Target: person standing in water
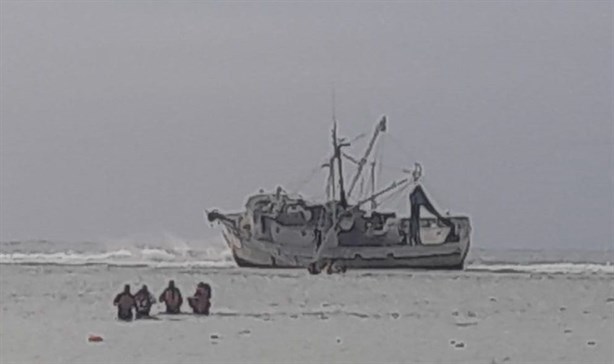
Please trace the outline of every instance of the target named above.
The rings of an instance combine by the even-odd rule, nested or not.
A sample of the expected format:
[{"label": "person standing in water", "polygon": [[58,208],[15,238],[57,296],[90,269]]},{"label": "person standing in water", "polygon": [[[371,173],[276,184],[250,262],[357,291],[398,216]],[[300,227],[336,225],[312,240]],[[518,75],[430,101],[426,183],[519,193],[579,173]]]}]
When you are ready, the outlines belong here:
[{"label": "person standing in water", "polygon": [[211,304],[210,302],[211,298],[211,289],[210,285],[202,282],[200,282],[197,286],[194,296],[188,298],[188,302],[193,311],[194,314],[209,315],[209,311]]},{"label": "person standing in water", "polygon": [[118,294],[114,299],[113,304],[118,307],[118,319],[125,321],[131,321],[133,318],[133,314],[132,309],[136,307],[136,302],[134,297],[130,291],[130,287],[127,283],[124,287],[124,291]]},{"label": "person standing in water", "polygon": [[182,296],[180,291],[175,285],[173,280],[170,280],[168,286],[159,297],[159,301],[166,304],[166,313],[171,314],[175,314],[180,313],[180,308],[183,302]]},{"label": "person standing in water", "polygon": [[151,307],[156,301],[154,296],[148,291],[148,287],[144,284],[141,289],[136,293],[134,297],[136,302],[136,319],[145,318],[150,316],[150,311]]}]

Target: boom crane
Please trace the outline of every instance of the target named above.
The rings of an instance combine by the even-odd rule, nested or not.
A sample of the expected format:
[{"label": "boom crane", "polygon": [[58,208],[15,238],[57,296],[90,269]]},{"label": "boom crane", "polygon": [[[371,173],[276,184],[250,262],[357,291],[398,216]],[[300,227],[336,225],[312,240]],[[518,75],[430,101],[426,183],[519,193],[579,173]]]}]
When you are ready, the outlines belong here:
[{"label": "boom crane", "polygon": [[372,138],[363,157],[358,161],[358,165],[356,173],[354,175],[348,191],[347,196],[349,198],[363,169],[372,150],[376,140],[380,133],[386,131],[386,116],[383,116],[377,126],[375,130]]}]

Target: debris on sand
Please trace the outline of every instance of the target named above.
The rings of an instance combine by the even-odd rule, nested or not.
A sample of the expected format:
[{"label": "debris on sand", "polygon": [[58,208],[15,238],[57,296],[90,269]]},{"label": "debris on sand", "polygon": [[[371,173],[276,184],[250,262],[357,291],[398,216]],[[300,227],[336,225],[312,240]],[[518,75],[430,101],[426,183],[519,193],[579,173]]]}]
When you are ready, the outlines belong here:
[{"label": "debris on sand", "polygon": [[465,346],[465,345],[462,341],[450,340],[450,343],[453,347],[458,348],[464,348]]},{"label": "debris on sand", "polygon": [[103,340],[103,338],[101,336],[97,335],[89,335],[88,340],[88,342],[102,342]]},{"label": "debris on sand", "polygon": [[464,327],[473,326],[478,324],[479,320],[476,313],[472,311],[467,311],[467,313],[459,313],[459,312],[455,310],[452,314],[454,317],[454,324],[459,327]]},{"label": "debris on sand", "polygon": [[456,326],[461,327],[467,327],[477,325],[477,322],[458,322],[457,321]]}]

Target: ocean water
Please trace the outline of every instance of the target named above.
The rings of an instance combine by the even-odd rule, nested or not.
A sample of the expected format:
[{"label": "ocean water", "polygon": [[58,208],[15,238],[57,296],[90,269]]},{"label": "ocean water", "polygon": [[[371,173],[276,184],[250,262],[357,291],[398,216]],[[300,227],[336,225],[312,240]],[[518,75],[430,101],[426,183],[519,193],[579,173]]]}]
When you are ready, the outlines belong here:
[{"label": "ocean water", "polygon": [[[68,242],[41,240],[17,241],[0,242],[0,264],[53,265],[81,266],[86,265],[103,265],[133,267],[188,268],[192,267],[213,268],[232,268],[236,267],[230,251],[221,238],[214,238],[202,241],[189,241],[168,237],[163,239],[123,239],[93,242]],[[543,273],[605,273],[614,274],[614,250],[600,251],[565,250],[499,250],[472,248],[466,262],[465,271]]]},{"label": "ocean water", "polygon": [[[221,240],[200,241],[123,239],[117,241],[95,242],[20,241],[0,243],[0,363],[312,363],[316,362],[361,363],[613,363],[611,344],[614,333],[614,275],[611,252],[552,251],[499,251],[472,249],[464,271],[352,270],[336,275],[310,275],[306,270],[252,269],[236,268],[230,253]],[[174,279],[185,296],[192,293],[198,281],[211,283],[213,297],[211,317],[194,317],[184,303],[184,315],[163,315],[163,306],[157,303],[152,310],[155,320],[138,320],[130,323],[118,322],[112,300],[126,283],[136,288],[146,283],[156,295],[161,293],[169,279]],[[102,336],[104,342],[92,343],[87,340],[90,335]]]}]

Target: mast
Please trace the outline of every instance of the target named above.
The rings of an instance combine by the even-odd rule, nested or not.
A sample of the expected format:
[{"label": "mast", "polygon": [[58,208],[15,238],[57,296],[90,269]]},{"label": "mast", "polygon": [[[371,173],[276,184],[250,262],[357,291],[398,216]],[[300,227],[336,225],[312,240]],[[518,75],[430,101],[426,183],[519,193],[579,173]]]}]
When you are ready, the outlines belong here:
[{"label": "mast", "polygon": [[375,130],[371,140],[362,158],[360,159],[357,170],[353,177],[348,193],[348,197],[350,196],[363,169],[363,168],[367,161],[367,159],[372,150],[376,140],[380,132],[386,132],[386,116],[383,116],[377,126]]},{"label": "mast", "polygon": [[327,168],[329,173],[328,174],[326,182],[326,200],[329,201],[333,199],[334,199],[334,180],[333,175],[334,171],[332,167],[332,159],[328,161],[330,162],[325,163],[320,167],[325,168]]},{"label": "mast", "polygon": [[342,157],[341,148],[351,145],[343,140],[345,139],[337,139],[337,124],[335,120],[333,131],[333,139],[334,155],[333,159],[337,160],[338,169],[339,177],[339,183],[340,203],[343,208],[347,208],[347,200],[344,186],[343,175],[342,162],[341,155]]},{"label": "mast", "polygon": [[336,196],[335,177],[334,157],[330,160],[329,164],[330,172],[330,180],[329,180],[331,192],[331,200],[335,201]]},{"label": "mast", "polygon": [[334,162],[336,150],[336,127],[337,129],[336,120],[336,113],[335,90],[333,83],[332,92],[332,105],[331,103],[332,111],[332,115],[333,127],[332,131],[333,149],[333,155],[330,159],[327,165],[329,168],[329,177],[327,183],[327,197],[330,201],[334,201],[336,197],[335,184],[335,169]]},{"label": "mast", "polygon": [[341,155],[342,157],[341,148],[351,145],[348,143],[343,140],[345,139],[337,139],[336,103],[335,100],[335,90],[333,85],[332,96],[332,110],[333,128],[332,132],[333,146],[333,156],[330,161],[330,176],[332,188],[332,200],[335,201],[335,174],[334,167],[335,158],[337,161],[337,165],[339,177],[339,193],[340,203],[343,208],[347,208],[347,200],[344,185],[342,164]]}]

